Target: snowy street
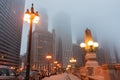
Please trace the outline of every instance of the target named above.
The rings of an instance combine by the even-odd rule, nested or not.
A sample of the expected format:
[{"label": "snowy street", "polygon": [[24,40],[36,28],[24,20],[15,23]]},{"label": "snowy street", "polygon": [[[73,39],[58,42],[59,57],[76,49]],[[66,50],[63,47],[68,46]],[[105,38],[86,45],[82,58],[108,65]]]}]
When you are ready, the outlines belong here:
[{"label": "snowy street", "polygon": [[47,77],[41,80],[82,80],[72,74],[64,73],[62,74],[56,75],[49,77]]}]

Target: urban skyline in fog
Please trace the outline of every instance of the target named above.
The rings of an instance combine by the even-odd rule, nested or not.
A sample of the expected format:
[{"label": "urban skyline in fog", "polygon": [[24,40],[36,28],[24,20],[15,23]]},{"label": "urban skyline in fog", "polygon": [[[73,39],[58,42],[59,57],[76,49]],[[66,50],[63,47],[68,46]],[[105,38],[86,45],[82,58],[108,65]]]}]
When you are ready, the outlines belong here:
[{"label": "urban skyline in fog", "polygon": [[0,80],[6,79],[9,80],[22,80],[20,79],[29,80],[47,80],[45,79],[52,80],[92,80],[116,80],[120,79],[120,50],[119,52],[120,44],[120,36],[119,38],[120,30],[120,11],[119,7],[120,1],[116,0],[11,0],[0,0],[0,58]]},{"label": "urban skyline in fog", "polygon": [[[73,42],[75,43],[77,39],[82,39],[83,41],[84,36],[84,32],[86,28],[90,28],[93,34],[96,38],[97,40],[100,44],[101,46],[101,43],[105,43],[106,41],[109,42],[105,44],[112,44],[117,45],[117,48],[119,48],[120,40],[118,35],[118,37],[114,35],[120,34],[119,32],[119,28],[120,24],[119,25],[120,19],[120,9],[119,11],[120,4],[119,6],[120,1],[116,0],[107,1],[101,0],[102,1],[94,0],[90,1],[84,0],[68,1],[70,0],[50,0],[52,1],[44,0],[38,0],[34,1],[30,0],[26,0],[26,4],[27,4],[25,7],[25,12],[27,8],[29,9],[31,8],[31,4],[34,3],[35,11],[39,10],[41,8],[45,8],[48,14],[48,20],[49,18],[48,25],[50,31],[51,31],[53,27],[53,17],[60,12],[63,12],[69,15],[71,19],[71,24],[72,30],[71,28]],[[23,36],[21,48],[21,54],[24,54],[26,52],[27,36],[29,24],[25,22],[24,21],[23,32]],[[107,41],[108,39],[110,41]]]},{"label": "urban skyline in fog", "polygon": [[58,0],[4,0],[0,0],[0,10],[1,8],[0,17],[0,74],[0,80],[6,79],[13,80],[22,80],[20,79],[29,80],[47,80],[45,79],[52,80],[92,80],[116,80],[120,79],[120,49],[119,51],[120,45],[120,36],[119,38],[120,30],[120,11],[119,7],[120,1],[116,0]]}]

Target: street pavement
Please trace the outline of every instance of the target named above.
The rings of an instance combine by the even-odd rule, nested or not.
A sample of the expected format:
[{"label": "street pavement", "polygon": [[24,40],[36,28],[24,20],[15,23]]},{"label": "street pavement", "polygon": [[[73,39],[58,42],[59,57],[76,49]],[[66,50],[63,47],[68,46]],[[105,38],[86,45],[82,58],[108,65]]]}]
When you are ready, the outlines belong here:
[{"label": "street pavement", "polygon": [[82,80],[80,79],[74,75],[73,74],[65,73],[61,73],[63,74],[53,75],[55,76],[46,77],[43,79],[41,80]]}]

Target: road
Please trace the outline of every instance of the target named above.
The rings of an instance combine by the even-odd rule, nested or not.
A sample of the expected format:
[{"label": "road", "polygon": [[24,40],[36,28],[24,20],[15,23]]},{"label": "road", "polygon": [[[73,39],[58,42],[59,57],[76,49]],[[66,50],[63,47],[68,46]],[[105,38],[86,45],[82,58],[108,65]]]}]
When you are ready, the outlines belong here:
[{"label": "road", "polygon": [[64,73],[61,74],[56,75],[49,77],[47,77],[41,80],[82,80],[72,74]]}]

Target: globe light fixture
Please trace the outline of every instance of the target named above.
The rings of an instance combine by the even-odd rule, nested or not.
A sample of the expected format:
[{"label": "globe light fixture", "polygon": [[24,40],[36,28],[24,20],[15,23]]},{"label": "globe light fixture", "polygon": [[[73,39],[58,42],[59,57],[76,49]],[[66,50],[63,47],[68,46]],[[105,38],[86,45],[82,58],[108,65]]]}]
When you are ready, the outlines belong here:
[{"label": "globe light fixture", "polygon": [[80,45],[80,47],[85,49],[87,53],[88,52],[92,52],[96,51],[96,48],[100,45],[96,42],[90,41],[87,42],[89,43],[83,43],[83,41]]}]

